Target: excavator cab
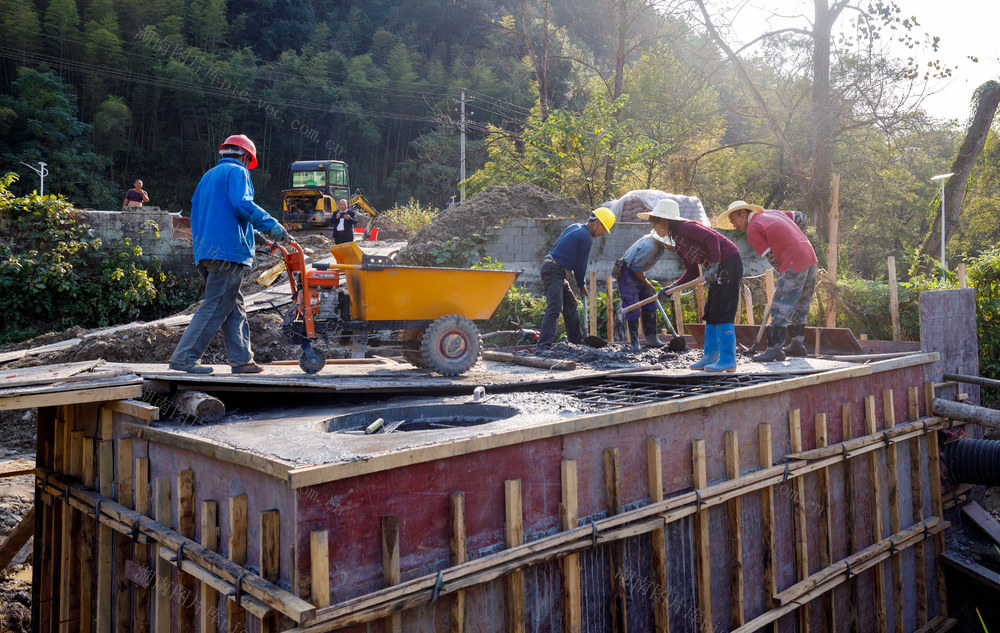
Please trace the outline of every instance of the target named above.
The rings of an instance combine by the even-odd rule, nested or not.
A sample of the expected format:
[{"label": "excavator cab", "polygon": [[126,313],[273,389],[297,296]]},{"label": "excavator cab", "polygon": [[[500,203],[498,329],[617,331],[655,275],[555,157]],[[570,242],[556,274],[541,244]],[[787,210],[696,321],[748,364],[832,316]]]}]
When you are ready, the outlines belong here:
[{"label": "excavator cab", "polygon": [[283,191],[283,206],[282,223],[289,231],[316,230],[327,230],[333,228],[333,213],[337,207],[337,200],[350,197],[348,166],[343,161],[297,161],[289,165],[288,188]]}]

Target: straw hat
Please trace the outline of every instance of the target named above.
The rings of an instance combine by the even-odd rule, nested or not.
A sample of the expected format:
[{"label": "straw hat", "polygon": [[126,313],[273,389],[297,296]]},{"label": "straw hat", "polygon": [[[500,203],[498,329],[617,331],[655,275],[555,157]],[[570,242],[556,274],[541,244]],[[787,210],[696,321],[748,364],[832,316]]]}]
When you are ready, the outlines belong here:
[{"label": "straw hat", "polygon": [[678,220],[686,222],[690,220],[681,216],[679,206],[677,202],[671,199],[663,199],[658,201],[651,212],[638,213],[637,216],[640,219],[648,219],[651,217],[657,217],[669,220]]},{"label": "straw hat", "polygon": [[741,200],[737,200],[730,204],[727,210],[716,219],[716,227],[726,230],[732,230],[736,229],[731,220],[732,213],[742,210],[749,210],[755,212],[764,212],[764,208],[758,205],[751,204]]}]

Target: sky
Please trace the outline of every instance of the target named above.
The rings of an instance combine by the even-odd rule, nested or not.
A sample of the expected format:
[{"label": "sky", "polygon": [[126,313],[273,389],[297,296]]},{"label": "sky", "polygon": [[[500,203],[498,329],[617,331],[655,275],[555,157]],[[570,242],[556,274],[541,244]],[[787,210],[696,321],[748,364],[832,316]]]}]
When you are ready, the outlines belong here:
[{"label": "sky", "polygon": [[[1000,80],[1000,46],[996,45],[996,26],[1000,13],[1000,4],[995,0],[896,0],[903,14],[915,16],[919,25],[915,32],[940,36],[940,50],[920,52],[918,59],[940,59],[942,64],[953,68],[951,77],[935,81],[929,88],[936,93],[927,97],[923,103],[924,110],[938,119],[956,119],[963,123],[971,114],[970,100],[975,89],[990,78]],[[746,0],[733,23],[735,32],[750,36],[742,38],[745,42],[767,29],[766,13],[758,8],[770,8],[773,12],[786,15],[801,14],[812,6],[811,0]],[[912,53],[900,44],[897,53],[903,59]],[[788,26],[790,22],[771,18],[771,26]],[[978,64],[969,60],[968,56],[978,56]],[[800,18],[794,24],[803,25]]]}]

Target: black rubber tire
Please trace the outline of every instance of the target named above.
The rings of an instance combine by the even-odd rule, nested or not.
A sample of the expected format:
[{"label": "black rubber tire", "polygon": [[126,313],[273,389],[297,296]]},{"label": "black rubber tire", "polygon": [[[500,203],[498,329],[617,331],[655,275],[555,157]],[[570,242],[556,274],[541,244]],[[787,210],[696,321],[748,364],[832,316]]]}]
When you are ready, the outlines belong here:
[{"label": "black rubber tire", "polygon": [[300,356],[299,363],[300,368],[305,372],[309,374],[314,374],[322,370],[326,364],[326,357],[324,352],[320,349],[312,346],[308,351],[304,349]]},{"label": "black rubber tire", "polygon": [[407,362],[416,367],[422,369],[428,368],[428,365],[424,358],[420,348],[422,334],[423,330],[404,330],[400,337],[402,341],[417,341],[417,348],[413,349],[405,348],[402,351],[402,356]]},{"label": "black rubber tire", "polygon": [[432,322],[423,333],[421,340],[421,351],[424,359],[428,366],[443,375],[450,376],[462,374],[469,369],[478,361],[482,348],[480,333],[472,321],[459,315],[446,315]]}]

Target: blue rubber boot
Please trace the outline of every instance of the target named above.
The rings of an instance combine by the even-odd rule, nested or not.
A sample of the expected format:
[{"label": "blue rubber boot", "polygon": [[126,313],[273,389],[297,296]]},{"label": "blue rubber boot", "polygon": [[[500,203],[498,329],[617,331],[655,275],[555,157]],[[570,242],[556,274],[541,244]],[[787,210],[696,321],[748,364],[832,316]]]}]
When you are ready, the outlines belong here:
[{"label": "blue rubber boot", "polygon": [[736,369],[736,341],[734,324],[730,323],[717,325],[716,328],[718,343],[718,361],[705,367],[705,371],[722,372],[734,372]]},{"label": "blue rubber boot", "polygon": [[719,358],[718,329],[721,326],[706,324],[704,330],[704,343],[703,358],[688,367],[692,369],[702,369],[711,364],[717,362]]}]

